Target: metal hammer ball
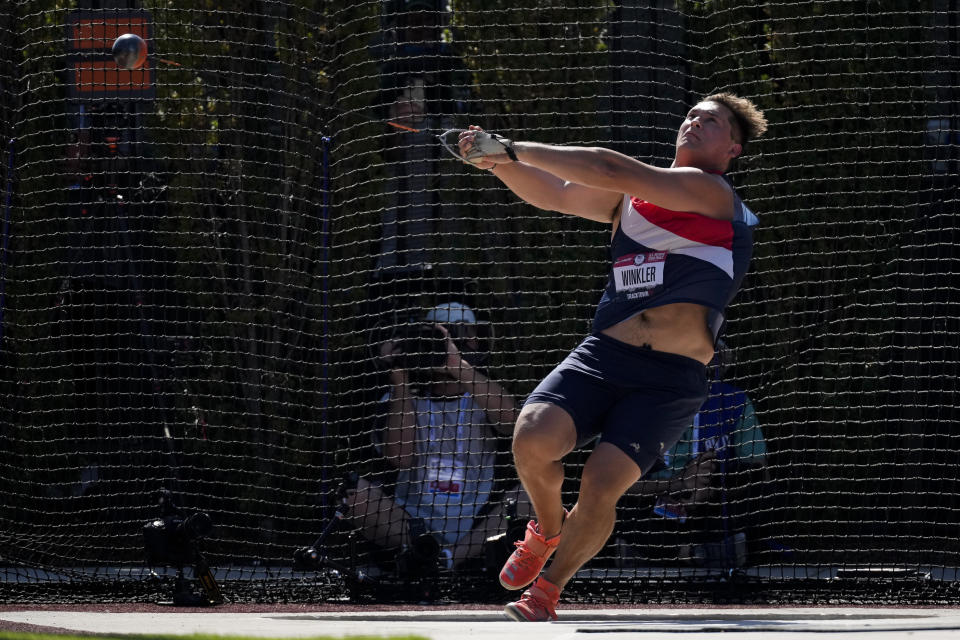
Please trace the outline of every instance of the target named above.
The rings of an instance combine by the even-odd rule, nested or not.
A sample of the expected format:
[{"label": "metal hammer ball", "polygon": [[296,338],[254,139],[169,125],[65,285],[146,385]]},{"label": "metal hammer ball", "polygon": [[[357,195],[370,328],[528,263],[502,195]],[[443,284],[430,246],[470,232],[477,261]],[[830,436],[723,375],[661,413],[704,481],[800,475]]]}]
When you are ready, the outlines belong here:
[{"label": "metal hammer ball", "polygon": [[128,70],[134,70],[142,67],[147,57],[147,43],[139,36],[129,32],[118,37],[113,44],[112,49],[112,54],[118,66]]}]

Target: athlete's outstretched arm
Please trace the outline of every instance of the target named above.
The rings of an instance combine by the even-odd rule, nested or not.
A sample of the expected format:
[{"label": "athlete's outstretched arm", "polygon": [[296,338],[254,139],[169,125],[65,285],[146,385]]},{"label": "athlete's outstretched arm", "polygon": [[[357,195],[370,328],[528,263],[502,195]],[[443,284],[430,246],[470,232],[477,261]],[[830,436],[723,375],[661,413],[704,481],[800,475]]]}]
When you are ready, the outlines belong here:
[{"label": "athlete's outstretched arm", "polygon": [[[585,186],[558,177],[549,172],[522,162],[511,162],[500,164],[483,159],[474,165],[481,169],[488,169],[502,181],[512,192],[532,206],[543,209],[581,217],[601,222],[611,222],[619,206],[623,192],[608,191]],[[472,134],[483,130],[479,127],[470,126],[469,132],[461,133],[459,145],[462,153],[466,152],[472,144]]]},{"label": "athlete's outstretched arm", "polygon": [[522,162],[512,162],[508,164],[499,164],[491,168],[491,172],[519,197],[534,206],[539,208],[577,216],[601,222],[611,222],[622,197],[622,193],[593,188],[565,180],[543,170]]},{"label": "athlete's outstretched arm", "polygon": [[544,170],[563,179],[601,189],[609,190],[636,196],[667,209],[693,212],[716,218],[731,219],[733,215],[733,192],[722,178],[693,167],[681,167],[661,168],[652,166],[612,150],[596,147],[569,147],[526,142],[513,143],[513,148],[519,160]]},{"label": "athlete's outstretched arm", "polygon": [[[590,189],[592,193],[610,192],[640,197],[654,204],[671,210],[695,212],[712,218],[731,219],[733,215],[733,192],[722,178],[693,167],[657,168],[612,150],[596,147],[573,147],[526,142],[513,142],[511,146],[518,161],[513,161],[506,154],[482,157],[484,169],[496,164],[495,172],[498,176],[512,165],[526,165],[539,169],[565,183],[574,183]],[[472,126],[470,131],[461,134],[460,147],[464,153],[472,148],[472,137],[481,130]]]}]

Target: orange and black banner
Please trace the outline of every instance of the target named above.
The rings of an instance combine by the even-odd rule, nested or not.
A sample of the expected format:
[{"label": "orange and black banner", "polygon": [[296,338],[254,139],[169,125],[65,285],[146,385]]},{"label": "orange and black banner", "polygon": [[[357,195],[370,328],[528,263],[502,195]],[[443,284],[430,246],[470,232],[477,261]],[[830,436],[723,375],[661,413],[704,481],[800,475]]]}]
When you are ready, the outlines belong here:
[{"label": "orange and black banner", "polygon": [[150,56],[141,68],[130,70],[119,67],[112,57],[111,48],[116,37],[128,33],[135,33],[147,42],[149,55],[153,53],[153,24],[149,12],[142,10],[73,11],[67,19],[67,40],[69,84],[68,89],[71,99],[131,99],[135,98],[150,99],[155,98],[155,68]]}]

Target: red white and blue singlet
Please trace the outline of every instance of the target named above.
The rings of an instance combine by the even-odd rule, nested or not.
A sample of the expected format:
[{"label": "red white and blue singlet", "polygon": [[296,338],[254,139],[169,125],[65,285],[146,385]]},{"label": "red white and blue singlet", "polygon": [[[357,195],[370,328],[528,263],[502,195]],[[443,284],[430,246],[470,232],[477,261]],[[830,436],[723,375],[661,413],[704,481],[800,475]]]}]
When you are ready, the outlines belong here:
[{"label": "red white and blue singlet", "polygon": [[668,210],[638,198],[624,197],[619,224],[611,242],[611,271],[605,291],[598,305],[592,329],[597,333],[647,309],[674,303],[696,303],[710,308],[709,324],[715,339],[722,333],[725,309],[736,293],[749,266],[753,245],[751,226],[757,225],[757,219],[734,192],[734,216],[732,220],[721,220],[694,213]]}]

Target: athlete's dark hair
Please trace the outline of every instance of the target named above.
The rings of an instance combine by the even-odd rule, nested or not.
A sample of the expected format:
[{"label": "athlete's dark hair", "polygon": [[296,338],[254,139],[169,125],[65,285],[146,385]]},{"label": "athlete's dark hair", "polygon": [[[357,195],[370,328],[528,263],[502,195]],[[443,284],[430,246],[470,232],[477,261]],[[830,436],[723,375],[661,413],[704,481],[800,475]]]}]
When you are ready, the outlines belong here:
[{"label": "athlete's dark hair", "polygon": [[721,92],[704,97],[701,102],[711,101],[721,104],[731,111],[732,115],[731,122],[734,139],[743,146],[753,139],[761,136],[767,129],[767,121],[762,111],[750,100],[728,92]]}]

